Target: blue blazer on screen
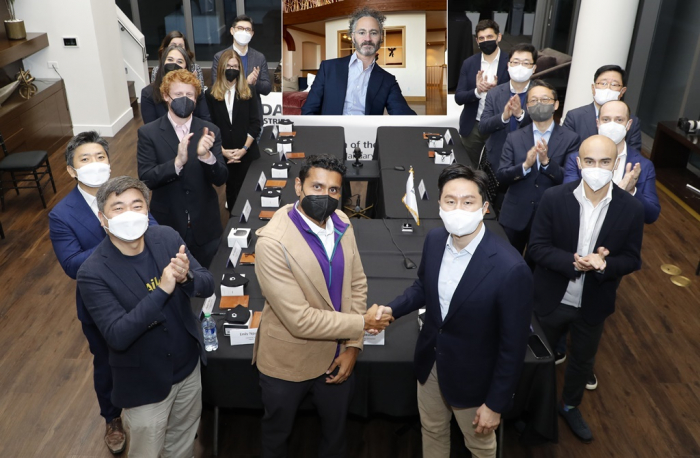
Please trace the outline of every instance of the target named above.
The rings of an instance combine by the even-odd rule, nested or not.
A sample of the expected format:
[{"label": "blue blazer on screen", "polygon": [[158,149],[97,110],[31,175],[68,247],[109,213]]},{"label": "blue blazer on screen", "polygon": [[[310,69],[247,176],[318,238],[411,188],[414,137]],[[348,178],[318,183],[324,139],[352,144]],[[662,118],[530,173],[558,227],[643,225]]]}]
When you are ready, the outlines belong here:
[{"label": "blue blazer on screen", "polygon": [[[55,254],[61,266],[70,278],[76,279],[78,270],[83,263],[92,253],[97,245],[106,237],[106,233],[100,222],[76,186],[73,190],[56,205],[49,214],[49,221],[50,237]],[[85,308],[79,289],[76,288],[76,301],[78,318],[82,323],[91,324],[94,322]],[[150,225],[157,225],[157,221],[149,214]]]},{"label": "blue blazer on screen", "polygon": [[504,226],[519,231],[525,229],[530,221],[545,190],[557,185],[562,184],[564,176],[564,167],[567,156],[578,151],[579,143],[578,135],[555,124],[548,145],[549,166],[545,169],[534,164],[528,174],[524,175],[522,165],[526,158],[528,152],[534,145],[534,123],[508,134],[503,150],[499,167],[496,173],[498,181],[509,186],[504,199],[498,221]]},{"label": "blue blazer on screen", "polygon": [[[646,224],[650,224],[656,221],[660,214],[660,204],[656,190],[655,183],[655,169],[653,163],[648,159],[641,155],[637,150],[631,149],[628,145],[626,162],[633,165],[639,163],[641,167],[640,175],[636,185],[637,190],[634,196],[644,205],[644,220]],[[581,180],[581,173],[576,160],[578,154],[573,154],[568,157],[565,169],[564,182],[565,183]]]},{"label": "blue blazer on screen", "polygon": [[[302,108],[302,115],[342,115],[344,106],[348,80],[348,68],[351,55],[341,58],[331,59],[323,61],[313,82],[307,98]],[[389,115],[417,115],[414,111],[409,107],[394,76],[375,63],[370,76],[365,101],[365,115],[383,115],[385,107]]]},{"label": "blue blazer on screen", "polygon": [[449,233],[442,227],[431,230],[426,237],[417,279],[403,294],[389,303],[396,318],[426,306],[425,321],[418,338],[415,351],[415,369],[419,383],[425,383],[433,366],[437,362],[438,379],[442,395],[451,406],[462,408],[478,407],[485,403],[491,410],[502,413],[508,410],[515,392],[525,356],[531,321],[533,288],[531,271],[519,253],[506,241],[495,235],[487,229],[455,291],[446,318],[442,320],[438,289],[439,272]]},{"label": "blue blazer on screen", "polygon": [[[504,109],[511,96],[510,89],[510,84],[503,84],[491,89],[487,94],[484,110],[482,114],[479,126],[479,130],[482,135],[489,135],[485,145],[487,156],[494,170],[499,167],[501,155],[507,134],[510,133],[510,123],[503,123],[501,118]],[[523,120],[518,124],[518,128],[529,125],[532,121],[527,111],[526,107],[522,107],[525,112]]]},{"label": "blue blazer on screen", "polygon": [[[198,341],[201,360],[206,364],[206,355],[199,321],[192,311],[190,304],[190,297],[208,297],[214,292],[213,276],[187,250],[193,281],[176,287],[170,296],[157,286],[153,292],[147,292],[143,281],[125,256],[114,246],[109,238],[105,238],[78,271],[78,286],[85,302],[86,307],[109,346],[109,360],[113,377],[112,403],[123,408],[129,408],[158,402],[166,398],[172,387],[173,364],[170,356],[171,338],[167,331],[166,316],[162,313],[163,307],[172,307],[177,311],[188,333]],[[145,243],[151,253],[160,273],[165,268],[184,242],[172,228],[165,226],[152,226],[145,232]]]},{"label": "blue blazer on screen", "polygon": [[[598,130],[596,122],[597,118],[594,103],[573,109],[568,111],[562,126],[570,129],[578,134],[582,142],[589,137],[598,134]],[[627,145],[640,152],[642,145],[640,122],[636,116],[631,115],[632,124],[626,136]]]},{"label": "blue blazer on screen", "polygon": [[[460,135],[464,137],[468,136],[471,132],[476,121],[480,99],[475,95],[476,83],[476,76],[481,67],[482,53],[477,53],[464,60],[461,68],[457,87],[455,93],[455,100],[458,105],[465,105],[460,116],[459,131]],[[509,55],[505,51],[501,50],[496,76],[498,85],[509,82],[510,78],[507,68],[507,63],[509,59]]]}]

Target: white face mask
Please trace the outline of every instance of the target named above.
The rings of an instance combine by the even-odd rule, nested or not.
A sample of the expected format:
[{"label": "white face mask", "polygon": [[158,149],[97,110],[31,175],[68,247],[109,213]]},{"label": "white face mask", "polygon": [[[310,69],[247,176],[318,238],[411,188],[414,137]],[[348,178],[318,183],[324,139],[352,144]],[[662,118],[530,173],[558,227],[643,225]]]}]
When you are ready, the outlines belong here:
[{"label": "white face mask", "polygon": [[101,162],[92,162],[74,170],[76,171],[78,180],[87,186],[92,187],[98,187],[105,183],[110,177],[111,168],[109,164]]},{"label": "white face mask", "polygon": [[530,68],[527,68],[522,65],[520,65],[513,67],[509,67],[508,70],[510,77],[510,79],[516,82],[520,83],[528,81],[531,77],[534,71],[534,67]]},{"label": "white face mask", "polygon": [[469,211],[458,209],[448,211],[444,211],[440,206],[439,214],[444,224],[446,229],[449,233],[459,237],[473,233],[477,228],[479,224],[483,219],[483,206],[475,211]]},{"label": "white face mask", "polygon": [[583,168],[581,171],[582,177],[585,182],[593,191],[597,191],[609,183],[612,179],[613,175],[613,171],[595,167],[591,167],[587,168]]},{"label": "white face mask", "polygon": [[600,89],[596,88],[595,91],[594,99],[597,104],[602,106],[604,104],[609,101],[615,101],[619,99],[620,93],[619,91],[615,91],[608,88],[604,89]]},{"label": "white face mask", "polygon": [[149,220],[148,215],[131,211],[127,211],[109,219],[105,218],[109,225],[109,228],[105,227],[105,230],[121,240],[128,242],[131,242],[136,240],[143,236],[147,229],[149,224]]},{"label": "white face mask", "polygon": [[609,138],[616,144],[618,144],[625,139],[627,132],[626,125],[622,125],[611,121],[612,122],[603,123],[599,125],[598,132],[599,134]]},{"label": "white face mask", "polygon": [[244,31],[236,31],[234,34],[234,38],[237,43],[244,46],[248,44],[251,40],[252,38],[252,34]]}]

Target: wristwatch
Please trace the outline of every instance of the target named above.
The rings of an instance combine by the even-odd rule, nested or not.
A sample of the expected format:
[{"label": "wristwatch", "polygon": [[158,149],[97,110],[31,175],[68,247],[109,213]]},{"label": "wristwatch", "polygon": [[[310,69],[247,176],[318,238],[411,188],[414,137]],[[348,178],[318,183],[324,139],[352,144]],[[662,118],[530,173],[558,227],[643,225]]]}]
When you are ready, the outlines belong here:
[{"label": "wristwatch", "polygon": [[186,275],[186,279],[180,284],[184,285],[187,284],[193,281],[194,279],[194,277],[191,271],[192,270],[188,270]]},{"label": "wristwatch", "polygon": [[246,145],[244,145],[243,148],[245,151],[248,151],[249,147]]}]

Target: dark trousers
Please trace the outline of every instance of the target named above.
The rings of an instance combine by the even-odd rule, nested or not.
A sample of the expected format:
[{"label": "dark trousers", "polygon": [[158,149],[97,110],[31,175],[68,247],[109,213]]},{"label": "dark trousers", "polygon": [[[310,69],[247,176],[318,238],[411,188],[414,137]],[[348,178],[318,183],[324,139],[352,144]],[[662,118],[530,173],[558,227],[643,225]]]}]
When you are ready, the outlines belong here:
[{"label": "dark trousers", "polygon": [[253,161],[247,153],[243,157],[240,163],[235,163],[227,164],[228,170],[228,176],[226,186],[226,200],[229,213],[233,210],[235,203],[243,183],[251,164]]},{"label": "dark trousers", "polygon": [[[487,139],[488,139],[489,135],[484,135],[479,132],[479,121],[476,121],[471,131],[467,137],[460,136],[462,145],[463,145],[472,164],[463,164],[468,165],[475,169],[478,167],[481,153]],[[494,165],[497,169],[498,164]]]},{"label": "dark trousers", "polygon": [[562,400],[566,405],[577,406],[581,403],[587,380],[592,372],[598,347],[603,330],[604,323],[592,325],[583,320],[580,308],[573,307],[561,303],[553,312],[545,316],[537,315],[540,324],[548,340],[550,347],[554,348],[561,336],[565,334],[568,328],[571,338],[571,343],[568,362],[566,369]]},{"label": "dark trousers", "polygon": [[83,332],[89,344],[89,349],[93,356],[93,375],[94,387],[97,397],[100,410],[100,415],[104,417],[107,423],[121,415],[121,409],[113,405],[111,401],[112,385],[113,387],[111,368],[109,364],[109,353],[107,344],[96,325],[95,324],[81,323]]},{"label": "dark trousers", "polygon": [[261,424],[262,446],[262,458],[286,457],[288,441],[299,405],[307,394],[311,395],[320,417],[321,429],[321,441],[318,448],[318,456],[324,458],[345,457],[347,450],[345,425],[351,397],[354,390],[355,378],[354,372],[345,382],[338,385],[326,383],[327,374],[304,382],[292,382],[270,377],[260,373],[259,382],[262,389],[262,400],[264,408],[264,414]]},{"label": "dark trousers", "polygon": [[505,232],[511,245],[521,254],[525,252],[523,256],[528,265],[534,272],[535,264],[528,252],[525,250],[529,241],[531,229],[532,221],[533,218],[529,218],[531,219],[523,230],[516,230],[502,225]]},{"label": "dark trousers", "polygon": [[[195,240],[191,228],[188,228],[185,234],[184,240],[186,245],[190,252],[195,258],[201,266],[208,269],[217,251],[221,237],[219,237],[202,245],[198,245]],[[175,253],[173,253],[174,258]]]}]

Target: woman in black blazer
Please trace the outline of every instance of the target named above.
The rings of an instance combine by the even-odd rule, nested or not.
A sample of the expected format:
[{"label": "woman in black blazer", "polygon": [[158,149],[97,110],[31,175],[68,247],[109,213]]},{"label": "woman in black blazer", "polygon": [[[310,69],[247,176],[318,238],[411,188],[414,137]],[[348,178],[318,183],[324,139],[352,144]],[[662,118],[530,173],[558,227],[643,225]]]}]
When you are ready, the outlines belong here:
[{"label": "woman in black blazer", "polygon": [[254,89],[248,85],[245,75],[241,75],[242,63],[240,57],[232,49],[228,49],[222,54],[216,70],[217,78],[213,86],[206,91],[205,97],[213,123],[220,128],[222,141],[222,153],[227,163],[229,171],[226,189],[227,205],[230,212],[232,210],[244,179],[252,161],[259,158],[260,154],[256,139],[260,132],[261,124]]},{"label": "woman in black blazer", "polygon": [[[157,73],[154,81],[142,89],[140,102],[142,119],[145,124],[155,121],[168,113],[168,107],[162,96],[160,89],[163,77],[171,70],[192,68],[192,62],[186,50],[176,45],[170,45],[163,51]],[[202,91],[197,99],[194,114],[197,118],[212,122],[205,99]]]}]

